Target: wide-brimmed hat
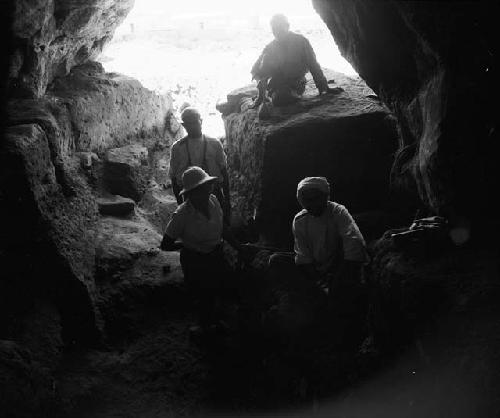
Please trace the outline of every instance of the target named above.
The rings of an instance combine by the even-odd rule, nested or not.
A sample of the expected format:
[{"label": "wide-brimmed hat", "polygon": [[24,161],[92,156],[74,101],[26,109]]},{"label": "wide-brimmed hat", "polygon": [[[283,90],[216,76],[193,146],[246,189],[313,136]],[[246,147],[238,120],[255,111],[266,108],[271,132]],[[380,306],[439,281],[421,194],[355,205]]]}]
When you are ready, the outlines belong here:
[{"label": "wide-brimmed hat", "polygon": [[215,181],[217,177],[210,176],[206,171],[201,168],[197,166],[192,166],[185,170],[182,176],[183,189],[180,192],[181,195],[192,190],[199,186],[208,182]]}]

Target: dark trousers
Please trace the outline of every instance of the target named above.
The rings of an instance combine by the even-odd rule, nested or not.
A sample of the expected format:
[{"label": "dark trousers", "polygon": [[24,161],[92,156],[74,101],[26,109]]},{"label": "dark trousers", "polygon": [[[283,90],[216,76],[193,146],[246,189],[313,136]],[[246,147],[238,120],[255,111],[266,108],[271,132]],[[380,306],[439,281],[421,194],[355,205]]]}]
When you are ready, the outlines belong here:
[{"label": "dark trousers", "polygon": [[229,267],[223,256],[222,245],[220,245],[212,252],[207,254],[183,248],[180,253],[180,260],[184,275],[185,282],[196,303],[196,310],[199,323],[204,328],[217,322],[217,306],[221,299],[227,296],[230,292],[232,287],[230,284],[230,272]]}]

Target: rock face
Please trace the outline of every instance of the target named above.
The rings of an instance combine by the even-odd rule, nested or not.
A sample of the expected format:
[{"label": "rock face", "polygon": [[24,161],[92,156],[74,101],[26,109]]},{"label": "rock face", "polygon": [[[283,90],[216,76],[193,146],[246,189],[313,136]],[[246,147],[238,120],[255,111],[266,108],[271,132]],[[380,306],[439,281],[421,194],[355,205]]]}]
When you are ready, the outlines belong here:
[{"label": "rock face", "polygon": [[70,120],[74,141],[73,146],[79,151],[92,151],[100,154],[107,149],[126,145],[137,140],[150,147],[159,138],[166,136],[179,134],[180,127],[171,124],[172,112],[172,105],[171,98],[166,95],[160,95],[143,87],[137,80],[118,74],[105,73],[101,64],[96,62],[90,62],[74,68],[68,76],[54,80],[47,92],[46,98],[51,101],[59,108],[61,113],[67,112]]},{"label": "rock face", "polygon": [[111,149],[106,152],[104,167],[104,175],[103,180],[106,187],[112,194],[117,194],[134,199],[135,201],[139,201],[146,190],[149,171],[148,162],[148,151],[146,147],[132,144],[124,147]]},{"label": "rock face", "polygon": [[48,136],[41,126],[35,123],[12,126],[8,129],[2,154],[2,189],[6,191],[2,196],[2,204],[9,220],[4,227],[9,241],[2,244],[6,253],[5,267],[8,281],[25,280],[24,284],[35,293],[40,293],[55,299],[69,330],[78,323],[80,338],[96,338],[98,324],[93,297],[95,290],[93,279],[94,256],[93,245],[93,229],[96,218],[96,208],[95,201],[81,176],[68,166],[64,174],[66,185],[72,193],[65,195],[65,186],[58,182],[57,171],[53,163]]},{"label": "rock face", "polygon": [[333,199],[346,205],[352,213],[379,210],[387,207],[389,192],[389,180],[393,153],[397,147],[397,135],[391,115],[361,80],[354,80],[337,73],[327,73],[327,77],[332,78],[346,91],[335,95],[317,97],[317,92],[310,79],[304,98],[296,104],[280,108],[273,108],[268,119],[262,120],[255,109],[238,112],[241,106],[245,107],[248,95],[241,89],[228,96],[228,103],[219,105],[219,109],[225,112],[226,138],[233,189],[237,191],[233,199],[236,209],[245,219],[255,214],[263,239],[277,245],[289,247],[291,243],[291,224],[293,216],[300,210],[295,196],[297,183],[305,176],[326,176],[331,183]]},{"label": "rock face", "polygon": [[[100,65],[89,63],[73,70],[67,78],[56,80],[42,99],[14,99],[8,103],[7,134],[2,144],[0,181],[2,186],[1,205],[6,225],[1,251],[5,259],[5,298],[8,303],[1,305],[6,318],[17,311],[16,305],[23,304],[23,298],[32,298],[16,291],[20,286],[31,290],[33,296],[54,302],[62,318],[63,330],[69,340],[96,341],[99,337],[100,315],[96,305],[94,240],[98,211],[96,196],[100,191],[99,181],[94,182],[92,176],[102,176],[103,156],[107,149],[133,142],[148,155],[165,158],[166,147],[178,133],[169,130],[171,113],[170,100],[141,87],[139,83],[124,77],[104,74]],[[82,156],[86,156],[87,162],[82,163]],[[156,173],[154,167],[147,172]]]},{"label": "rock face", "polygon": [[39,98],[44,94],[49,83],[57,76],[66,76],[73,66],[84,63],[100,53],[105,43],[111,39],[116,28],[124,19],[133,6],[135,0],[109,0],[105,1],[91,0],[37,0],[33,1],[21,0],[15,2],[12,25],[13,39],[13,53],[10,64],[9,85],[12,95]]},{"label": "rock face", "polygon": [[376,344],[388,351],[394,350],[410,341],[417,341],[424,372],[430,373],[429,381],[442,381],[440,396],[453,400],[453,404],[459,400],[472,411],[464,415],[495,416],[500,409],[498,370],[500,366],[499,346],[500,314],[497,301],[500,293],[497,251],[467,247],[456,249],[419,239],[410,247],[402,247],[388,231],[374,246],[373,275],[372,279],[377,288],[379,297],[376,304],[379,317],[375,329]]},{"label": "rock face", "polygon": [[389,107],[397,117],[401,139],[394,172],[403,184],[414,189],[429,208],[446,216],[463,216],[474,219],[479,214],[483,220],[486,214],[494,216],[490,190],[498,190],[498,166],[495,162],[499,149],[496,108],[498,68],[493,62],[498,46],[494,33],[499,5],[495,2],[434,3],[430,2],[382,2],[313,0],[313,4],[330,29],[340,50],[367,83]]},{"label": "rock face", "polygon": [[152,305],[167,307],[170,311],[180,309],[188,305],[178,252],[167,252],[159,251],[158,247],[162,237],[144,218],[118,219],[106,217],[100,220],[98,228],[99,232],[96,239],[96,264],[97,284],[99,296],[98,303],[106,325],[106,335],[111,338],[129,336],[139,331],[142,316]]}]

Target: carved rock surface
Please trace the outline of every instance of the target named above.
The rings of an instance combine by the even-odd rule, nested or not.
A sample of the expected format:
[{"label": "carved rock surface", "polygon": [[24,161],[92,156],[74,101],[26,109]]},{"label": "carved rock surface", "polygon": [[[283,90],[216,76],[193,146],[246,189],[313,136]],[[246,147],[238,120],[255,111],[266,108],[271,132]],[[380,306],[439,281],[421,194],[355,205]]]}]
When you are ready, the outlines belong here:
[{"label": "carved rock surface", "polygon": [[57,78],[48,91],[46,97],[68,113],[71,120],[74,140],[74,147],[79,151],[89,151],[100,153],[107,149],[128,144],[132,141],[139,141],[146,145],[151,146],[160,139],[167,141],[174,139],[181,134],[180,127],[171,123],[172,113],[172,101],[169,95],[160,95],[144,87],[136,80],[120,74],[112,73],[105,73],[101,64],[96,62],[89,62],[73,69],[67,77]]},{"label": "carved rock surface", "polygon": [[32,292],[47,295],[54,299],[64,319],[68,334],[75,331],[78,322],[78,335],[83,339],[96,338],[98,317],[93,300],[95,289],[93,279],[94,262],[93,229],[97,213],[95,201],[83,179],[68,166],[65,175],[74,194],[65,195],[63,186],[57,180],[56,169],[53,163],[48,139],[43,129],[37,124],[11,126],[6,134],[2,156],[2,188],[5,192],[2,197],[10,222],[6,223],[4,230],[9,241],[2,244],[9,244],[4,250],[9,254],[4,265],[8,280],[20,275],[26,281],[26,285]]},{"label": "carved rock surface", "polygon": [[166,307],[171,311],[187,306],[187,300],[183,282],[183,276],[178,252],[162,252],[158,247],[162,237],[144,218],[122,219],[106,217],[100,220],[96,246],[99,305],[106,324],[107,337],[130,335],[136,332],[144,314],[154,305]]},{"label": "carved rock surface", "polygon": [[100,214],[104,215],[119,216],[125,216],[131,214],[134,210],[135,206],[135,202],[131,199],[127,198],[117,195],[113,196],[110,196],[98,198],[97,202]]},{"label": "carved rock surface", "polygon": [[499,2],[408,2],[388,1],[382,2],[313,0],[315,7],[330,29],[341,52],[371,88],[381,97],[398,119],[401,141],[394,172],[405,187],[412,188],[432,211],[454,218],[464,216],[479,223],[488,216],[497,217],[491,191],[499,188],[497,156],[500,150],[497,127],[498,67],[494,62],[498,52],[495,30],[499,13]]},{"label": "carved rock surface", "polygon": [[[102,167],[102,162],[95,160],[90,168],[81,165],[82,152],[98,152],[102,155],[105,150],[132,141],[151,147],[155,154],[166,156],[168,143],[175,135],[165,128],[164,117],[170,114],[170,101],[142,88],[139,83],[114,75],[105,75],[100,67],[90,63],[74,70],[66,80],[58,80],[49,94],[40,99],[13,99],[7,104],[6,133],[0,154],[1,209],[6,221],[0,247],[4,268],[1,285],[1,311],[7,325],[12,315],[22,317],[26,312],[18,308],[29,303],[31,297],[50,300],[59,310],[65,341],[79,340],[89,342],[97,340],[102,325],[96,304],[95,273],[95,229],[98,216],[98,209],[92,175]],[[121,97],[124,101],[121,125],[114,113],[121,105]],[[85,94],[82,85],[89,89]],[[21,287],[30,297],[21,292]]]},{"label": "carved rock surface", "polygon": [[107,189],[110,193],[132,198],[136,201],[140,200],[146,189],[148,179],[150,170],[148,164],[148,152],[147,148],[137,144],[133,144],[118,148],[114,148],[107,151],[105,159],[103,180]]},{"label": "carved rock surface", "polygon": [[326,72],[327,78],[334,78],[345,91],[338,94],[319,97],[313,83],[309,80],[305,96],[296,104],[272,109],[269,119],[260,119],[257,110],[243,110],[240,114],[238,102],[245,108],[246,100],[240,89],[236,93],[237,98],[243,97],[243,101],[227,97],[229,106],[225,105],[226,145],[231,173],[235,210],[245,219],[256,213],[258,225],[264,239],[274,244],[289,247],[291,243],[291,224],[293,217],[300,209],[296,200],[296,185],[305,176],[326,176],[331,183],[333,200],[345,204],[352,213],[369,211],[384,208],[388,206],[390,169],[397,144],[397,135],[391,114],[379,101],[361,80],[352,79],[338,73]]},{"label": "carved rock surface", "polygon": [[9,80],[11,95],[40,98],[44,94],[49,83],[57,76],[64,76],[75,66],[96,57],[101,51],[106,42],[110,41],[115,30],[124,19],[133,6],[135,0],[34,0],[20,0],[15,2],[12,26],[13,38],[13,53],[10,63]]}]

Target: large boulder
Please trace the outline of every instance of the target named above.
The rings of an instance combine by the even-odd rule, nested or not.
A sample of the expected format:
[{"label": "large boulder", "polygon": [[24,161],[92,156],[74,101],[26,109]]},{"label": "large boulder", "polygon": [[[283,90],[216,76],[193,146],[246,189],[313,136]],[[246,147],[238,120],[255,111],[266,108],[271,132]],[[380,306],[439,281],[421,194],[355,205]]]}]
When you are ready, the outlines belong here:
[{"label": "large boulder", "polygon": [[116,28],[124,19],[133,6],[135,0],[111,0],[107,1],[91,0],[37,0],[33,1],[22,0],[14,2],[12,25],[13,41],[13,52],[10,62],[9,86],[12,95],[38,98],[43,96],[48,85],[56,76],[64,76],[75,66],[96,57],[101,51],[106,42],[110,41]]},{"label": "large boulder", "polygon": [[103,182],[108,191],[113,194],[118,194],[125,197],[129,197],[138,202],[146,190],[149,176],[148,156],[148,152],[147,148],[137,144],[132,144],[123,147],[110,149],[106,152],[103,176]]},{"label": "large boulder", "polygon": [[326,176],[331,183],[333,199],[346,205],[351,212],[367,212],[388,207],[390,170],[397,145],[397,135],[393,118],[390,113],[367,86],[359,79],[352,79],[339,73],[327,72],[327,78],[332,78],[345,90],[338,94],[318,97],[313,82],[309,79],[305,95],[299,103],[279,108],[273,108],[268,118],[260,118],[257,110],[248,109],[246,96],[251,95],[253,91],[251,86],[246,94],[240,90],[229,95],[227,103],[218,107],[225,113],[226,143],[234,195],[233,200],[236,211],[245,219],[256,213],[256,219],[264,239],[269,242],[288,247],[291,242],[291,224],[293,217],[300,209],[296,200],[296,185],[305,176]]},{"label": "large boulder", "polygon": [[397,117],[401,139],[400,147],[396,157],[394,172],[401,184],[417,193],[430,210],[459,221],[464,217],[479,223],[490,217],[496,217],[492,191],[499,188],[497,156],[500,152],[497,125],[498,67],[494,62],[498,47],[494,28],[497,24],[498,2],[404,2],[396,1],[374,2],[343,0],[314,0],[313,4],[328,26],[341,52],[366,82],[381,98]]}]

